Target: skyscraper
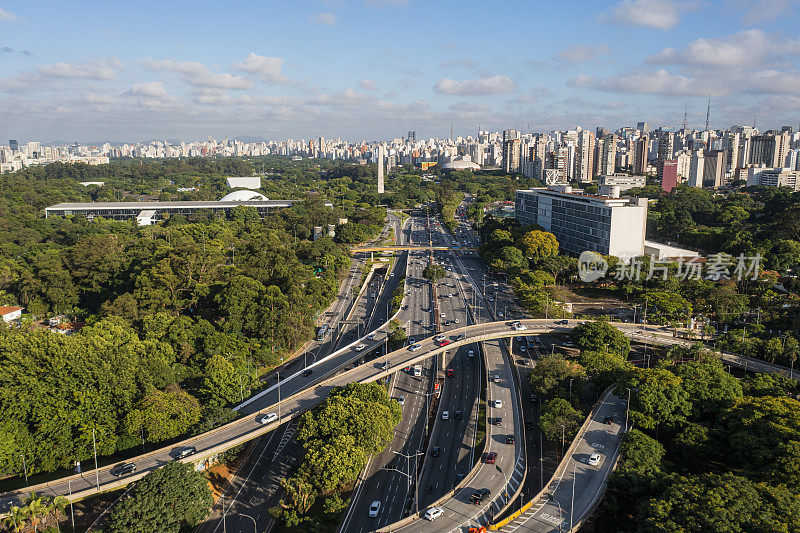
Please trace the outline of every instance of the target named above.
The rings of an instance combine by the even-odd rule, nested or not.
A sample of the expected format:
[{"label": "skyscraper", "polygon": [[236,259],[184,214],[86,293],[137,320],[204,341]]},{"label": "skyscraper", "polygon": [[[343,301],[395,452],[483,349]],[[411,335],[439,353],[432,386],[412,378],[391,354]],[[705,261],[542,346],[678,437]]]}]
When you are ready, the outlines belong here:
[{"label": "skyscraper", "polygon": [[516,173],[520,172],[520,157],[521,145],[518,132],[515,130],[506,130],[503,132],[502,157],[502,166],[505,172],[510,173]]},{"label": "skyscraper", "polygon": [[646,174],[647,170],[649,145],[648,136],[644,135],[635,141],[635,146],[633,168],[634,174]]},{"label": "skyscraper", "polygon": [[12,140],[9,140],[10,149],[13,153],[19,151],[19,144],[18,140]]},{"label": "skyscraper", "polygon": [[594,137],[592,133],[586,130],[581,130],[578,135],[578,143],[575,160],[575,171],[574,173],[576,181],[584,183],[592,181],[594,174],[593,166],[594,146]]},{"label": "skyscraper", "polygon": [[377,166],[377,190],[378,194],[384,194],[384,170],[385,148],[383,144],[378,145]]},{"label": "skyscraper", "polygon": [[661,163],[661,185],[663,190],[667,192],[671,192],[673,188],[677,186],[678,179],[677,168],[678,165],[676,160],[666,160]]}]

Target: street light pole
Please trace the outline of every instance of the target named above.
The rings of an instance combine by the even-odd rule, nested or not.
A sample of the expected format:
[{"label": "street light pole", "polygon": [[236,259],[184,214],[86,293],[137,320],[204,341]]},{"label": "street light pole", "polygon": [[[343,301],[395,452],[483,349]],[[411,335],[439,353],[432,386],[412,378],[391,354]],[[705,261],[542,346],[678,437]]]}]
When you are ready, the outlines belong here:
[{"label": "street light pole", "polygon": [[574,507],[575,486],[576,480],[576,467],[577,463],[573,459],[573,474],[572,495],[570,513],[570,527],[569,531],[572,531],[573,527]]},{"label": "street light pole", "polygon": [[631,389],[627,387],[628,394],[626,410],[625,431],[626,433],[628,430],[628,422],[629,410],[631,393]]},{"label": "street light pole", "polygon": [[28,477],[26,463],[24,454],[20,454],[22,458],[24,471],[26,486],[28,483]]},{"label": "street light pole", "polygon": [[572,385],[574,378],[570,378],[569,383],[569,393],[570,405],[572,401],[571,388],[572,390]]},{"label": "street light pole", "polygon": [[75,532],[74,510],[73,504],[71,496],[71,481],[68,481],[68,491],[70,503],[71,517],[72,527],[73,533]]},{"label": "street light pole", "polygon": [[99,490],[99,472],[97,460],[96,440],[95,435],[95,430],[93,427],[93,438],[94,456],[95,464],[97,489]]},{"label": "street light pole", "polygon": [[281,401],[280,382],[280,378],[279,371],[276,371],[277,378],[278,401],[278,419],[280,422],[281,418]]}]

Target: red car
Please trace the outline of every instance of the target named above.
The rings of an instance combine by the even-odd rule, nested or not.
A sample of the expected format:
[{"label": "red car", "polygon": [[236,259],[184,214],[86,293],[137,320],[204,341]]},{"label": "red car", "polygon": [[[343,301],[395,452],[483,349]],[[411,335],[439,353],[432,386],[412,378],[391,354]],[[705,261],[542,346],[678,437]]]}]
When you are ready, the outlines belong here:
[{"label": "red car", "polygon": [[454,371],[452,368],[448,368],[446,371],[446,375],[449,379],[450,378],[454,377]]},{"label": "red car", "polygon": [[494,452],[490,452],[485,455],[485,463],[490,464],[494,464],[496,460],[498,454]]},{"label": "red car", "polygon": [[440,347],[442,347],[450,344],[451,341],[447,339],[440,341],[439,346]]}]

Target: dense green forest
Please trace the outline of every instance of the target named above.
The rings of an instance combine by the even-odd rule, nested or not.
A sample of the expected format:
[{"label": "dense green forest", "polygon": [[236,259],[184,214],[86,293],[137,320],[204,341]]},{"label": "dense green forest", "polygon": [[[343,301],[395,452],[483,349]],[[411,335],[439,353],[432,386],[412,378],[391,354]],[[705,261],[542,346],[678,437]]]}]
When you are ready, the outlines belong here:
[{"label": "dense green forest", "polygon": [[784,532],[800,530],[800,410],[797,383],[775,375],[750,375],[740,381],[726,371],[719,361],[700,352],[695,354],[695,360],[677,365],[666,364],[653,369],[629,371],[619,385],[632,391],[630,418],[634,428],[624,438],[619,466],[610,479],[608,490],[597,524],[598,531],[619,532],[732,531]]},{"label": "dense green forest", "polygon": [[[315,317],[332,302],[350,257],[345,246],[365,239],[381,230],[386,211],[365,201],[344,203],[344,198],[331,197],[336,207],[325,207],[321,195],[307,191],[298,194],[304,201],[261,221],[252,208],[239,208],[225,217],[174,217],[158,226],[138,227],[134,223],[64,218],[43,219],[42,208],[56,201],[95,199],[98,189],[88,193],[76,180],[105,180],[111,198],[124,196],[122,190],[157,196],[164,184],[224,185],[224,174],[252,174],[251,164],[240,160],[196,160],[144,162],[126,161],[98,167],[55,164],[0,176],[0,304],[25,306],[22,327],[0,327],[0,473],[21,474],[24,457],[28,472],[51,471],[91,457],[93,429],[97,437],[98,451],[104,455],[209,429],[234,415],[225,408],[247,396],[262,370],[270,368],[312,336]],[[51,332],[39,321],[55,315],[66,315],[68,320],[87,324],[80,332],[70,336]],[[340,217],[348,218],[333,239],[308,240],[315,225],[336,224]]]}]

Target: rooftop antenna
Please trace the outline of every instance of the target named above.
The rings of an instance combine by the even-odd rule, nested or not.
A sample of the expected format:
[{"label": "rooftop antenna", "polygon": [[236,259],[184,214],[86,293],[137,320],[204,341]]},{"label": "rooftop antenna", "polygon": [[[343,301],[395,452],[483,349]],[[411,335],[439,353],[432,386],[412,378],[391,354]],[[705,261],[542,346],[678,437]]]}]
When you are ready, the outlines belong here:
[{"label": "rooftop antenna", "polygon": [[709,92],[707,108],[706,121],[705,126],[705,130],[708,131],[709,129],[710,106],[710,92]]},{"label": "rooftop antenna", "polygon": [[685,104],[684,118],[683,123],[683,130],[686,131],[687,129],[687,124],[688,108],[688,104]]}]

